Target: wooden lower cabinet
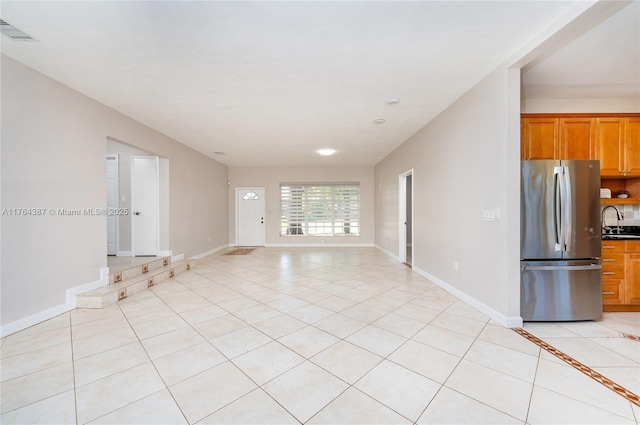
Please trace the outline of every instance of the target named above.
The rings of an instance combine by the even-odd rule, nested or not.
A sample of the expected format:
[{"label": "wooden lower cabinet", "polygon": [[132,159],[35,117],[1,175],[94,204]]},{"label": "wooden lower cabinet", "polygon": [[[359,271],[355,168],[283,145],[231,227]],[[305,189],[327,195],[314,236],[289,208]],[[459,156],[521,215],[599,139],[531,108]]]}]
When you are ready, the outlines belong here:
[{"label": "wooden lower cabinet", "polygon": [[640,305],[640,241],[626,241],[625,254],[625,304],[629,304]]},{"label": "wooden lower cabinet", "polygon": [[624,241],[602,241],[602,283],[603,305],[615,305],[624,304],[625,296],[624,290],[625,276],[625,264]]},{"label": "wooden lower cabinet", "polygon": [[602,241],[602,281],[603,311],[640,311],[640,241]]},{"label": "wooden lower cabinet", "polygon": [[624,279],[602,279],[602,289],[603,305],[617,305],[624,304]]}]

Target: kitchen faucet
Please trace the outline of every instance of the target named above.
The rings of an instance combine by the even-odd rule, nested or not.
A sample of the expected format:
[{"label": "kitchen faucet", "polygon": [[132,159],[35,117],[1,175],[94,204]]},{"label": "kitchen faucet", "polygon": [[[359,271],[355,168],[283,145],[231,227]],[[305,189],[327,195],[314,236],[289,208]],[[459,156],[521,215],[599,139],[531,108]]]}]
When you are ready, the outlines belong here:
[{"label": "kitchen faucet", "polygon": [[605,217],[605,211],[610,208],[611,208],[615,209],[617,218],[617,222],[616,229],[617,233],[620,234],[620,221],[623,220],[624,216],[621,212],[616,206],[612,205],[606,205],[602,210],[601,218],[602,228],[602,234],[606,234],[607,231],[611,231],[613,233],[612,229],[610,227],[606,226]]}]

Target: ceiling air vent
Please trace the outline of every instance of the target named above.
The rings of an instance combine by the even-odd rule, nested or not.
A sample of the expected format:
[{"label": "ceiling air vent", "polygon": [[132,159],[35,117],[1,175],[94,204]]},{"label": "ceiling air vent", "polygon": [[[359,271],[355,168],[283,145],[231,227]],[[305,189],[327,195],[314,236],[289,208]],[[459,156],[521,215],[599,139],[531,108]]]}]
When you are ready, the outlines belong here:
[{"label": "ceiling air vent", "polygon": [[5,21],[0,19],[0,32],[13,40],[18,41],[35,41],[35,39],[14,27]]}]

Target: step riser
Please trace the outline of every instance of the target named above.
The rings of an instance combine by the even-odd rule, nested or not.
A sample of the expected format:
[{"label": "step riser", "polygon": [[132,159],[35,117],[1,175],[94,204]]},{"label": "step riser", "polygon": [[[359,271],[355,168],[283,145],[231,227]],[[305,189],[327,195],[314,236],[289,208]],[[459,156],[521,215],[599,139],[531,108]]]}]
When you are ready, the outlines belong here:
[{"label": "step riser", "polygon": [[170,263],[169,257],[165,257],[163,258],[154,259],[147,263],[120,271],[109,274],[109,284],[112,285],[125,280],[133,278],[137,276],[142,276],[157,269],[164,267]]},{"label": "step riser", "polygon": [[83,308],[100,309],[124,299],[127,297],[156,285],[161,282],[174,277],[181,273],[191,269],[193,263],[192,259],[187,261],[178,263],[174,266],[162,271],[156,269],[149,271],[138,279],[134,279],[130,282],[123,284],[125,282],[118,282],[88,293],[76,295],[76,308]]}]

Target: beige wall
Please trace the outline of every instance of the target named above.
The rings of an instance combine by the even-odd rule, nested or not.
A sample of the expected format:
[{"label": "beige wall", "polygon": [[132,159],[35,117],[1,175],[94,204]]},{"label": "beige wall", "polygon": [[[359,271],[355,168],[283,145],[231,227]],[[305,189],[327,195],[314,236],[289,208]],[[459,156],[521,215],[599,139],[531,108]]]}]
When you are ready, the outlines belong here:
[{"label": "beige wall", "polygon": [[[105,161],[107,137],[126,142],[143,150],[154,152],[170,160],[170,245],[174,255],[183,254],[188,257],[228,244],[227,167],[7,57],[2,55],[1,208],[97,208],[106,206],[106,172]],[[66,290],[81,285],[99,281],[100,269],[106,266],[106,218],[99,216],[59,216],[46,213],[42,216],[1,216],[1,264],[2,326],[13,323],[28,323],[30,317],[43,317],[67,306]]]},{"label": "beige wall", "polygon": [[[382,161],[375,166],[376,210],[376,245],[393,255],[398,255],[398,175],[413,168],[414,204],[414,269],[446,287],[504,324],[512,325],[519,321],[519,118],[519,72],[502,69],[493,73]],[[482,210],[500,208],[500,220],[482,221]],[[459,270],[454,270],[453,263],[458,262]]]},{"label": "beige wall", "polygon": [[[266,200],[265,205],[265,242],[266,246],[283,245],[332,245],[336,244],[345,245],[368,245],[373,246],[375,229],[374,222],[374,193],[373,189],[374,175],[374,167],[309,167],[305,168],[287,167],[230,167],[229,172],[229,180],[230,184],[228,196],[229,212],[229,242],[235,244],[236,230],[235,189],[241,187],[264,187]],[[299,182],[303,183],[314,182],[360,182],[360,187],[361,231],[360,236],[348,236],[332,237],[280,236],[280,185],[284,182],[290,183]]]}]

